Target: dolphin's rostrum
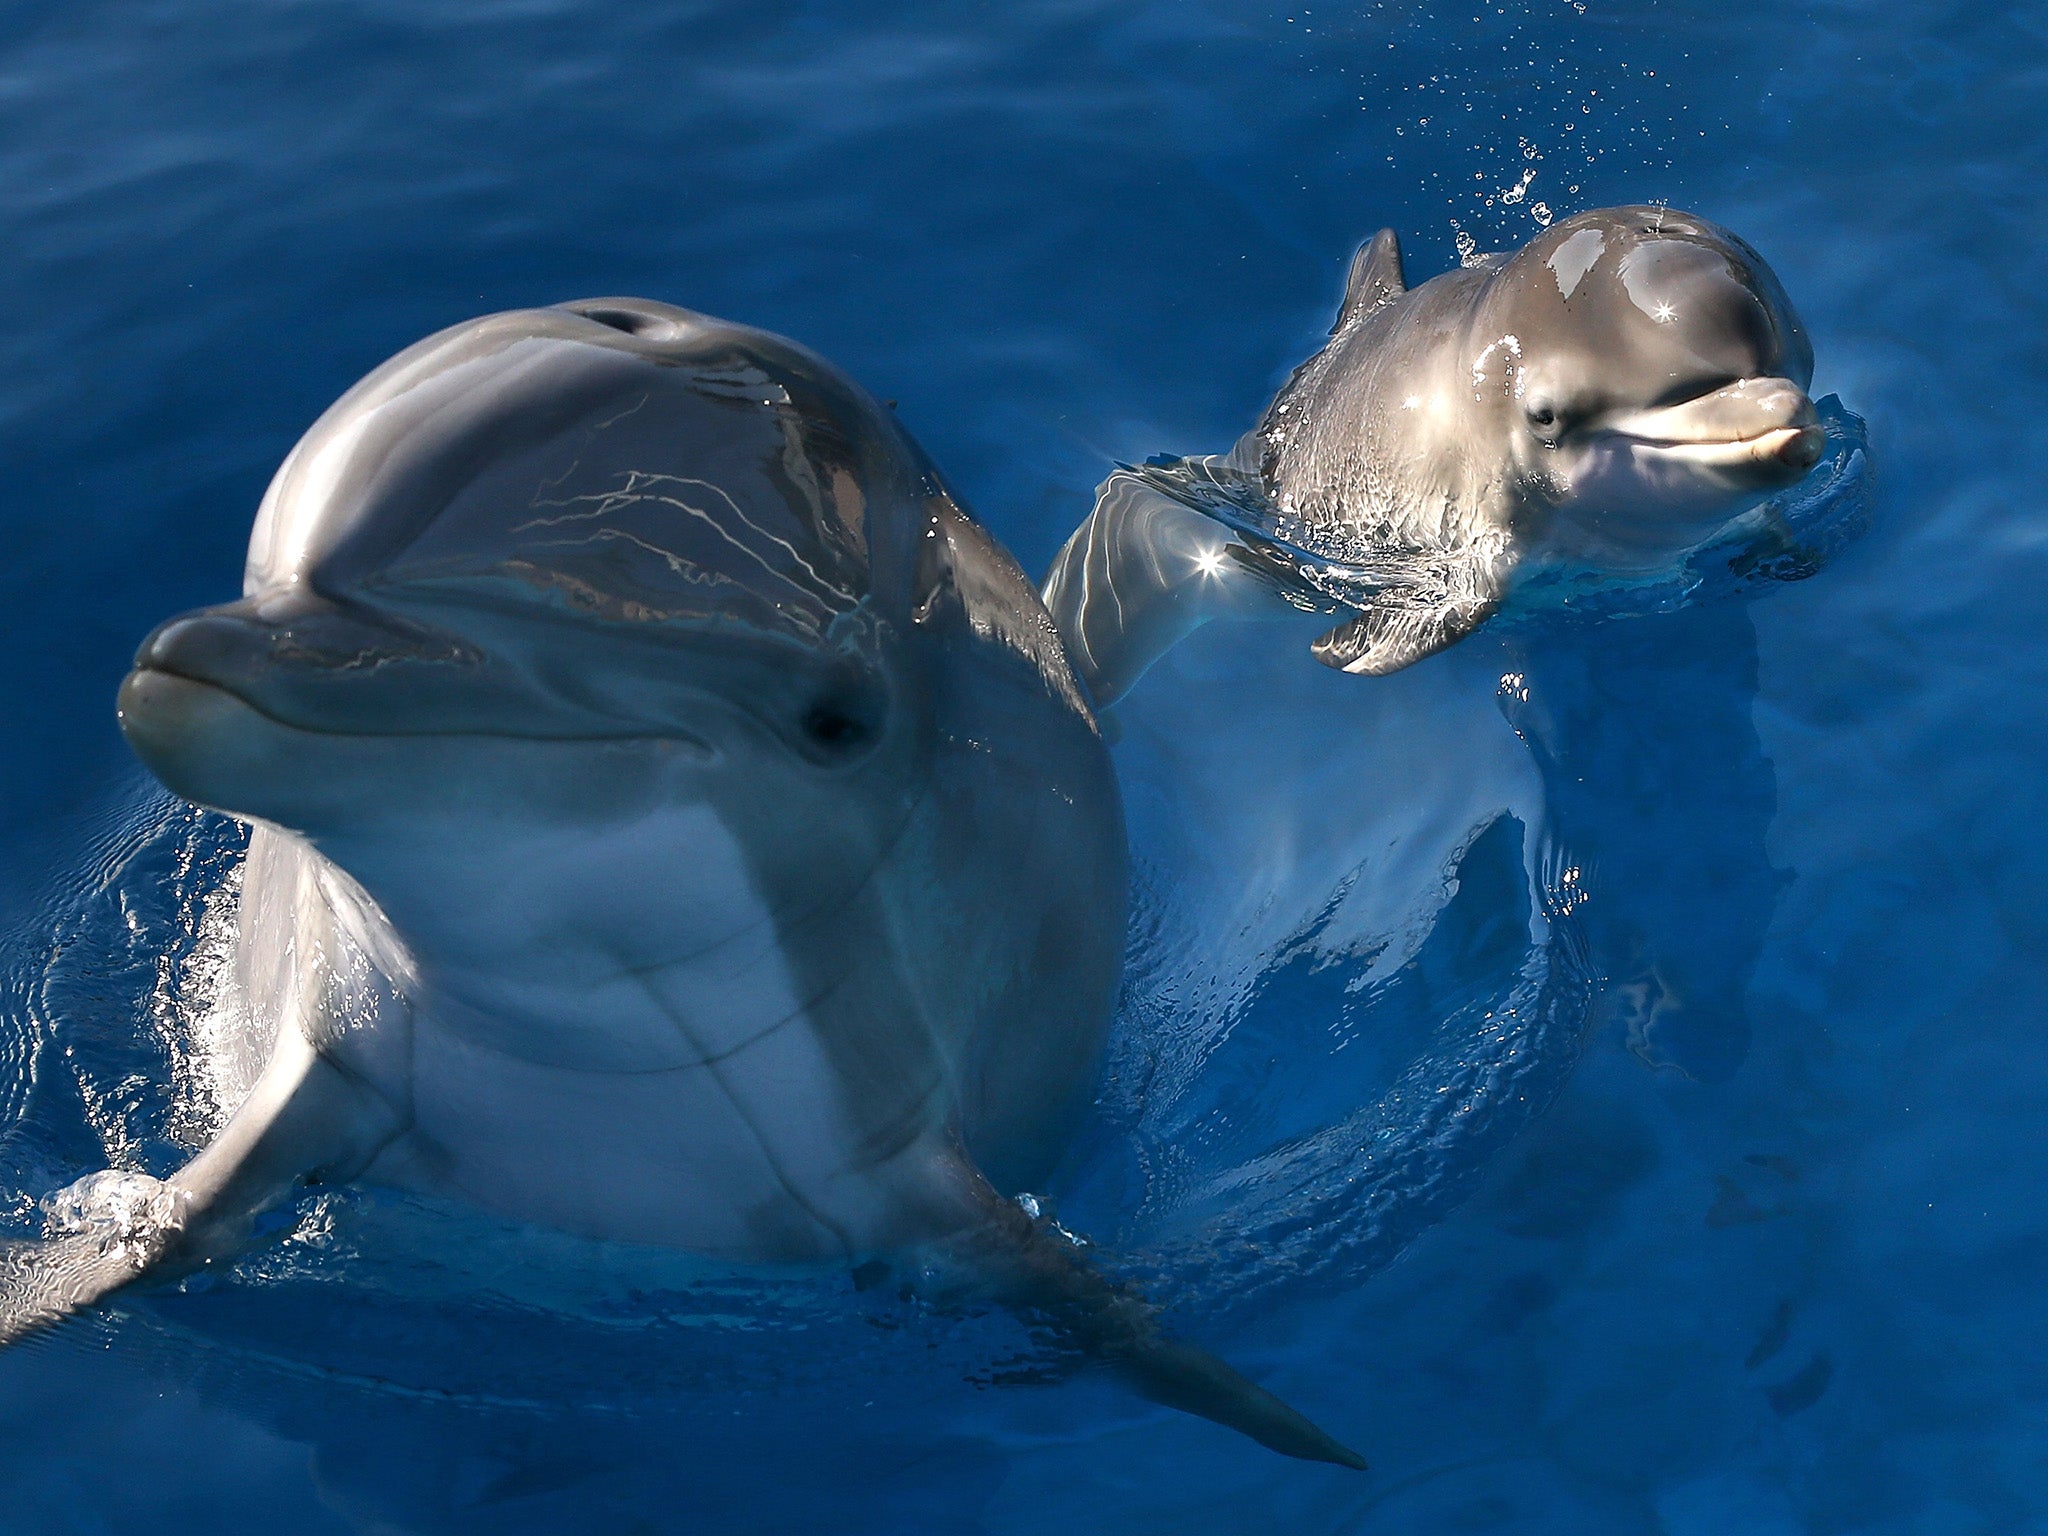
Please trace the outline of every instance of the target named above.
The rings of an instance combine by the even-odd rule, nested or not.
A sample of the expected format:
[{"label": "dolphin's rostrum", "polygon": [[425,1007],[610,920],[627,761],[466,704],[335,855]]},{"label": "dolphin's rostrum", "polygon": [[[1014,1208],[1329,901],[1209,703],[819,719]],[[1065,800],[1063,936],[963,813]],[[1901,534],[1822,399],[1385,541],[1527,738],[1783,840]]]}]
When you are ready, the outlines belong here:
[{"label": "dolphin's rostrum", "polygon": [[[1304,610],[1345,615],[1311,647],[1318,661],[1352,673],[1387,674],[1457,641],[1522,591],[1578,571],[1623,581],[1662,573],[1817,464],[1825,439],[1807,392],[1814,362],[1807,337],[1775,275],[1749,245],[1709,221],[1661,207],[1597,209],[1556,224],[1526,246],[1407,287],[1394,231],[1384,229],[1357,253],[1330,343],[1300,366],[1231,454],[1119,471],[1103,484],[1095,511],[1063,549],[1045,583],[1046,601],[1097,704],[1113,703],[1171,644],[1208,619]],[[1344,573],[1344,593],[1312,568],[1318,561]]]},{"label": "dolphin's rostrum", "polygon": [[430,337],[371,373],[323,416],[282,465],[256,518],[242,599],[171,620],[145,640],[120,694],[122,728],[144,762],[177,794],[252,822],[233,964],[255,1017],[274,1033],[262,1078],[214,1143],[168,1180],[98,1174],[52,1204],[74,1228],[10,1251],[0,1279],[0,1339],[38,1329],[140,1278],[168,1278],[237,1252],[257,1215],[309,1183],[361,1179],[461,1196],[505,1216],[602,1238],[770,1263],[937,1253],[1123,1370],[1154,1398],[1224,1422],[1287,1454],[1361,1465],[1352,1453],[1217,1360],[1164,1336],[1148,1307],[1091,1269],[1065,1235],[1008,1199],[1047,1176],[1091,1091],[1117,984],[1125,928],[1126,858],[1120,802],[1107,755],[1050,619],[1015,564],[962,510],[892,414],[817,355],[779,337],[644,300],[598,300],[489,316]]}]

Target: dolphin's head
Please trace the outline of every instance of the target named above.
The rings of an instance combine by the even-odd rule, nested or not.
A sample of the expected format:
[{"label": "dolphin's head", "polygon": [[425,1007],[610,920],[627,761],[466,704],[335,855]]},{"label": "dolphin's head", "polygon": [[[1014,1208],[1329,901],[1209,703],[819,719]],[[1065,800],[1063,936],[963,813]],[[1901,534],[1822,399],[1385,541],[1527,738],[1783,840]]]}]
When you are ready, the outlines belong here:
[{"label": "dolphin's head", "polygon": [[1524,489],[1619,563],[1663,558],[1802,476],[1819,460],[1825,442],[1808,395],[1813,363],[1811,345],[1778,280],[1759,256],[1736,236],[1703,219],[1666,209],[1638,206],[1591,211],[1553,226],[1494,272],[1473,333],[1472,383],[1483,404],[1498,412]]},{"label": "dolphin's head", "polygon": [[[394,915],[431,930],[514,908],[603,928],[606,904],[639,900],[685,941],[673,904],[699,871],[752,859],[749,825],[804,829],[781,850],[829,884],[836,868],[859,866],[902,820],[929,729],[910,621],[919,548],[944,489],[892,415],[824,360],[779,337],[644,300],[596,300],[490,316],[440,333],[396,356],[340,398],[287,457],[257,514],[241,600],[170,619],[144,641],[119,696],[120,722],[134,750],[170,788],[196,802],[299,834],[350,872]],[[717,921],[718,875],[703,873],[706,921]]]}]

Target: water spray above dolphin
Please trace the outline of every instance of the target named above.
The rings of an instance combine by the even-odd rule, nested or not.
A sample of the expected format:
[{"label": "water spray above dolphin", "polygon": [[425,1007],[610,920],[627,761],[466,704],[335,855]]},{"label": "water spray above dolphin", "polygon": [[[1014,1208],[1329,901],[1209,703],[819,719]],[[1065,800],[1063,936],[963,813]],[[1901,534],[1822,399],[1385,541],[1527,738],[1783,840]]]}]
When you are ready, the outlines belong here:
[{"label": "water spray above dolphin", "polygon": [[1330,343],[1300,366],[1231,454],[1122,469],[1103,485],[1095,511],[1057,556],[1043,591],[1095,702],[1111,704],[1172,644],[1208,619],[1305,611],[1344,615],[1311,649],[1318,661],[1351,673],[1388,674],[1452,644],[1518,598],[1658,579],[1815,469],[1830,437],[1807,392],[1814,364],[1810,342],[1778,280],[1755,250],[1716,224],[1660,207],[1617,207],[1562,220],[1515,254],[1491,256],[1408,289],[1395,233],[1384,229],[1357,253]]},{"label": "water spray above dolphin", "polygon": [[781,338],[644,300],[600,300],[490,316],[429,337],[368,375],[321,418],[283,463],[256,517],[241,600],[172,619],[146,639],[120,692],[121,727],[143,761],[176,793],[252,823],[232,964],[270,1050],[260,1080],[214,1142],[169,1178],[95,1174],[53,1200],[46,1239],[0,1253],[0,1340],[37,1331],[136,1282],[171,1279],[246,1248],[257,1217],[311,1185],[357,1179],[462,1198],[515,1221],[750,1262],[939,1262],[1117,1366],[1152,1398],[1223,1422],[1291,1455],[1362,1466],[1353,1453],[1210,1356],[1165,1336],[1148,1305],[1100,1275],[1065,1234],[1012,1199],[1047,1176],[1090,1097],[1116,991],[1125,933],[1127,854],[1113,770],[1055,628],[1016,564],[965,514],[892,414],[824,360]]}]

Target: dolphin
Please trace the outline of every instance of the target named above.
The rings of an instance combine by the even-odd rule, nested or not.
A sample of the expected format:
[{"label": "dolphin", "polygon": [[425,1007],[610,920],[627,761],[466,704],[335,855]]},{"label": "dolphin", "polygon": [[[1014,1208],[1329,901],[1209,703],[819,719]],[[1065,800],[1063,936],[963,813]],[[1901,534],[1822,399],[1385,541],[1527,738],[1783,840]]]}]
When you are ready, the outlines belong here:
[{"label": "dolphin", "polygon": [[44,1242],[14,1246],[0,1267],[0,1339],[31,1333],[139,1281],[170,1279],[243,1250],[259,1215],[309,1186],[355,1179],[461,1199],[519,1222],[752,1263],[937,1264],[1113,1363],[1154,1399],[1218,1420],[1290,1455],[1362,1466],[1355,1454],[1217,1360],[1164,1334],[1150,1306],[1102,1276],[1023,1193],[1047,1177],[1090,1100],[1119,979],[1128,859],[1113,768],[1052,623],[1017,564],[970,518],[894,416],[831,364],[785,338],[643,299],[603,299],[491,315],[430,336],[373,371],[324,414],[284,461],[256,514],[241,599],[171,619],[144,640],[118,697],[121,728],[143,762],[175,793],[251,824],[233,966],[270,1046],[262,1076],[215,1140],[170,1178],[100,1173],[53,1198]]},{"label": "dolphin", "polygon": [[1319,662],[1354,674],[1389,674],[1457,641],[1522,592],[1586,573],[1624,582],[1666,572],[1818,463],[1826,440],[1809,396],[1813,350],[1782,286],[1760,255],[1732,233],[1699,217],[1654,206],[1596,209],[1553,225],[1516,253],[1489,255],[1409,289],[1395,231],[1383,229],[1357,252],[1329,344],[1298,367],[1232,453],[1121,470],[1101,487],[1096,508],[1057,556],[1043,594],[1097,706],[1113,704],[1171,644],[1209,619],[1311,612],[1344,616],[1310,646]]}]

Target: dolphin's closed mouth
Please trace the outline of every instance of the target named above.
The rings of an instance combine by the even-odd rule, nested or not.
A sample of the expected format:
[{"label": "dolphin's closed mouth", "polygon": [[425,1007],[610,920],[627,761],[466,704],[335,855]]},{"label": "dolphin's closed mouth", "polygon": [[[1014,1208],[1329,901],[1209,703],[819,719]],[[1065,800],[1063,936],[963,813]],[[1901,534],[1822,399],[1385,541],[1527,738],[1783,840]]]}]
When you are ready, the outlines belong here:
[{"label": "dolphin's closed mouth", "polygon": [[1608,423],[1608,430],[1631,441],[1632,446],[1708,469],[1778,469],[1802,474],[1820,461],[1827,443],[1809,396],[1788,378],[1743,379],[1674,405],[1632,412]]},{"label": "dolphin's closed mouth", "polygon": [[1683,459],[1705,467],[1722,468],[1775,464],[1803,473],[1813,467],[1825,453],[1826,434],[1817,426],[1777,427],[1751,437],[1720,440],[1657,439],[1624,432],[1636,447]]},{"label": "dolphin's closed mouth", "polygon": [[176,691],[195,689],[233,702],[274,727],[311,736],[360,739],[442,739],[475,738],[513,741],[598,742],[660,742],[708,763],[720,755],[708,740],[665,724],[658,730],[625,727],[610,730],[597,718],[573,728],[553,730],[534,728],[546,720],[545,712],[533,711],[518,721],[471,722],[435,730],[372,728],[335,724],[315,724],[287,717],[226,682],[161,665],[145,664],[132,667],[121,687],[116,711],[125,729],[134,730],[140,715],[160,713],[166,706],[162,683],[178,685]]}]

